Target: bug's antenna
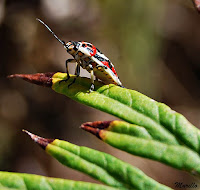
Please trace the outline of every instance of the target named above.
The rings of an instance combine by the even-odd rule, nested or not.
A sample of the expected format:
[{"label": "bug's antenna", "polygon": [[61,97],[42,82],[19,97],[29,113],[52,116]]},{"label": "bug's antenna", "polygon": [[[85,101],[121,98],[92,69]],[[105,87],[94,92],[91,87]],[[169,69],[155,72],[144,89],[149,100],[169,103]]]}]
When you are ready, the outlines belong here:
[{"label": "bug's antenna", "polygon": [[50,27],[41,20],[37,18],[35,19],[37,20],[45,26],[52,34],[66,49],[67,47],[67,46],[65,42],[58,38],[56,34],[52,31]]}]

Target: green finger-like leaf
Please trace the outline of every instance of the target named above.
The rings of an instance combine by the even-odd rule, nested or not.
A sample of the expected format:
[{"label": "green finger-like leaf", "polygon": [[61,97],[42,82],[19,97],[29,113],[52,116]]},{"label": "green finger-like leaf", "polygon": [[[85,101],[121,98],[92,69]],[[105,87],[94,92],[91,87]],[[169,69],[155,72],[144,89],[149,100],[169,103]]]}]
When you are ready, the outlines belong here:
[{"label": "green finger-like leaf", "polygon": [[[67,77],[65,73],[57,73],[53,75],[52,81],[53,83],[52,89],[59,93],[63,94],[79,102],[95,108],[111,114],[116,116],[130,123],[136,124],[145,127],[151,136],[156,139],[170,144],[179,144],[177,140],[169,131],[164,128],[157,122],[149,116],[145,115],[129,105],[126,105],[125,99],[130,102],[134,101],[129,94],[130,90],[126,89],[113,85],[103,85],[102,83],[98,82],[95,83],[96,91],[89,93],[88,89],[89,89],[91,83],[89,79],[85,78],[77,78],[76,82],[69,89],[68,86],[73,80],[73,76],[66,82],[59,82]],[[114,97],[114,95],[117,96],[119,97]],[[142,104],[142,98],[141,101]]]},{"label": "green finger-like leaf", "polygon": [[40,144],[44,148],[46,152],[58,160],[58,161],[67,166],[85,173],[98,180],[110,186],[126,189],[138,189],[142,190],[151,189],[171,189],[159,183],[147,176],[140,170],[122,161],[108,154],[98,151],[85,147],[81,147],[70,143],[65,141],[57,140],[59,139],[53,140],[45,139],[32,134],[27,132],[36,143]]},{"label": "green finger-like leaf", "polygon": [[186,170],[192,173],[196,173],[200,174],[200,158],[198,154],[190,149],[180,145],[170,145],[153,140],[145,139],[140,138],[127,135],[104,130],[100,130],[98,129],[96,133],[93,131],[86,129],[84,129],[91,132],[96,135],[104,141],[112,146],[132,154],[144,157],[162,162],[171,166],[179,169]]},{"label": "green finger-like leaf", "polygon": [[190,147],[196,151],[200,152],[200,131],[185,119],[182,115],[177,113],[164,104],[159,103],[136,91],[123,88],[116,86],[112,84],[108,85],[103,85],[97,82],[95,83],[96,91],[89,93],[88,92],[90,85],[90,80],[83,78],[79,78],[73,86],[73,88],[68,88],[68,84],[72,82],[70,81],[66,83],[64,82],[58,82],[66,78],[66,73],[57,73],[53,75],[53,84],[52,88],[57,92],[65,95],[77,101],[90,106],[106,112],[116,116],[130,123],[139,125],[145,127],[149,133],[153,138],[166,143],[171,144],[179,144],[176,138],[177,138]]},{"label": "green finger-like leaf", "polygon": [[90,183],[78,181],[67,180],[56,178],[51,178],[37,175],[7,172],[0,172],[0,189],[3,190],[53,190],[103,190],[117,190],[117,188],[113,188],[108,186],[101,185]]},{"label": "green finger-like leaf", "polygon": [[108,185],[116,187],[125,187],[127,186],[116,179],[116,178],[111,175],[105,170],[100,167],[97,166],[93,163],[81,158],[80,156],[72,153],[63,149],[58,146],[56,146],[49,144],[46,149],[47,153],[48,153],[55,158],[60,162],[65,165],[71,168],[78,170],[87,174],[94,178],[99,180]]},{"label": "green finger-like leaf", "polygon": [[[142,172],[138,169],[108,154],[101,152],[85,147],[81,147],[77,146],[65,141],[57,140],[54,141],[46,147],[46,151],[50,154],[56,158],[65,165],[69,166],[71,161],[66,153],[70,152],[71,153],[79,157],[81,161],[80,162],[80,166],[82,169],[84,165],[83,172],[87,173],[89,169],[90,174],[88,173],[90,176],[94,171],[98,176],[99,180],[109,185],[111,185],[108,180],[104,181],[102,179],[109,175],[118,181],[118,183],[112,185],[119,187],[123,184],[123,187],[129,188],[144,189],[156,189],[154,188],[163,189],[168,188],[163,186],[147,176]],[[74,161],[71,166],[74,168],[77,167],[78,163]],[[106,175],[103,173],[98,171],[97,168],[100,168],[108,174]],[[65,162],[63,158],[63,157],[65,157]],[[81,162],[84,160],[86,162]],[[66,160],[66,156],[68,157]]]}]

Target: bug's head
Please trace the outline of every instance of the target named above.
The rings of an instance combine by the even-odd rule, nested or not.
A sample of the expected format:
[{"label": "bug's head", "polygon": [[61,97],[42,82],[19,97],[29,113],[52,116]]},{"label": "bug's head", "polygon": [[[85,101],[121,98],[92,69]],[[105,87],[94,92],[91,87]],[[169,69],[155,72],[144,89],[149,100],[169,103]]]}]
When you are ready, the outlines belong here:
[{"label": "bug's head", "polygon": [[67,51],[69,53],[73,55],[75,52],[76,54],[76,52],[78,49],[78,42],[72,41],[68,41],[70,42],[66,43],[64,47]]}]

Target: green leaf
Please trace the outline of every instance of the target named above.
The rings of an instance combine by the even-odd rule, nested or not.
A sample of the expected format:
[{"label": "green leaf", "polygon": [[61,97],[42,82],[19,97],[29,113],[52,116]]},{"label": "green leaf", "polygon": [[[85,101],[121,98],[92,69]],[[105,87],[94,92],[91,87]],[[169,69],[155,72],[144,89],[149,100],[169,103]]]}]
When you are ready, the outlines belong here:
[{"label": "green leaf", "polygon": [[118,117],[130,123],[138,125],[143,126],[153,138],[159,141],[169,144],[177,145],[181,142],[199,153],[200,149],[200,131],[191,124],[185,117],[178,113],[170,109],[169,107],[162,103],[159,103],[152,99],[136,91],[123,88],[116,86],[112,84],[108,85],[103,85],[102,83],[98,82],[95,83],[95,91],[90,94],[88,90],[91,84],[89,79],[79,77],[73,85],[69,89],[68,86],[73,80],[73,76],[66,82],[60,82],[61,80],[66,79],[66,73],[55,73],[52,78],[52,89],[59,93],[63,94],[79,102],[103,111],[109,113]]},{"label": "green leaf", "polygon": [[98,180],[110,186],[125,189],[141,189],[139,190],[154,189],[166,190],[171,189],[159,183],[147,176],[140,170],[122,161],[108,154],[98,151],[85,147],[81,147],[70,143],[65,141],[58,140],[58,139],[54,140],[46,139],[40,137],[32,134],[26,131],[30,135],[32,139],[45,149],[46,152],[58,160],[58,161],[67,166],[85,173]]},{"label": "green leaf", "polygon": [[[85,130],[90,132],[110,145],[117,148],[132,154],[159,161],[166,164],[176,168],[188,171],[192,173],[196,173],[200,174],[200,158],[198,154],[190,149],[180,145],[170,145],[156,141],[151,139],[147,139],[131,136],[126,134],[122,134],[114,132],[109,131],[110,126],[108,129],[109,130],[99,129],[96,124],[93,128],[91,123],[90,126],[82,124],[84,125],[80,126]],[[102,127],[102,124],[100,124],[100,127]],[[119,125],[119,128],[121,128],[121,125]],[[117,128],[117,125],[114,127]]]},{"label": "green leaf", "polygon": [[66,180],[57,178],[53,178],[45,177],[37,175],[29,174],[16,173],[8,172],[0,172],[0,189],[3,190],[53,190],[75,190],[79,189],[84,190],[117,190],[117,188],[114,188],[102,185],[78,181]]}]

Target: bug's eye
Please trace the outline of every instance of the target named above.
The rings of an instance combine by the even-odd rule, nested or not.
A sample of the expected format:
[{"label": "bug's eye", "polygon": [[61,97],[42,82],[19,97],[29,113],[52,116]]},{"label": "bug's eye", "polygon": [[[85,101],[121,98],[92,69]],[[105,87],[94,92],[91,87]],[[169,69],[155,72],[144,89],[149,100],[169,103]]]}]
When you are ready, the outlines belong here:
[{"label": "bug's eye", "polygon": [[82,43],[82,47],[85,47],[87,45],[83,44]]}]

